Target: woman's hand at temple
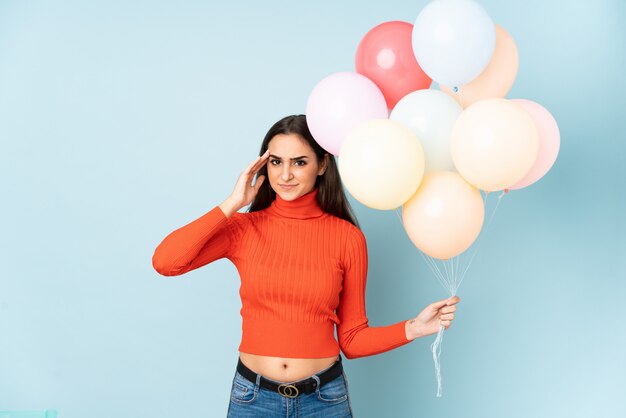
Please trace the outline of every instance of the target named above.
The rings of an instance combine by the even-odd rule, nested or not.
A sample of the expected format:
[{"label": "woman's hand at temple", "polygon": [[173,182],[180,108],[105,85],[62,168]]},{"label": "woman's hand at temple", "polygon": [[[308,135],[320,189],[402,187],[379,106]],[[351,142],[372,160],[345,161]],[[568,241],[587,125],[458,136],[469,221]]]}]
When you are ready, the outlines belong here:
[{"label": "woman's hand at temple", "polygon": [[235,212],[252,202],[265,178],[264,174],[258,177],[256,183],[252,186],[252,181],[257,172],[265,165],[269,157],[269,148],[263,155],[258,157],[246,167],[246,168],[240,175],[232,193],[223,203],[219,206],[228,218]]},{"label": "woman's hand at temple", "polygon": [[425,308],[416,318],[406,321],[405,326],[406,335],[407,339],[411,340],[433,334],[438,332],[442,325],[447,330],[451,325],[451,323],[454,318],[454,313],[457,309],[456,305],[460,300],[459,296],[455,296],[450,298],[432,303]]}]

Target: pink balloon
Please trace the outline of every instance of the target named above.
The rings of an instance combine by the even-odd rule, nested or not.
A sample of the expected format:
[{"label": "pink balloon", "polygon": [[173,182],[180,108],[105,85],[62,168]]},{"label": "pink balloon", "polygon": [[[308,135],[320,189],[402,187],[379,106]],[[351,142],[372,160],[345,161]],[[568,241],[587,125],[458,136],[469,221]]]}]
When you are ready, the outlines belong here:
[{"label": "pink balloon", "polygon": [[526,175],[519,181],[509,189],[514,190],[526,187],[534,183],[544,176],[550,169],[556,160],[560,146],[560,132],[556,121],[549,111],[539,104],[530,100],[522,99],[511,99],[511,101],[518,104],[531,116],[537,127],[539,143],[537,157],[534,164]]},{"label": "pink balloon", "polygon": [[319,82],[314,88],[309,96],[306,107],[306,114],[307,124],[311,133],[318,144],[331,153],[338,156],[341,145],[348,134],[353,128],[362,123],[372,119],[388,119],[388,110],[383,94],[374,82],[361,74],[348,72],[338,72],[330,75]]}]

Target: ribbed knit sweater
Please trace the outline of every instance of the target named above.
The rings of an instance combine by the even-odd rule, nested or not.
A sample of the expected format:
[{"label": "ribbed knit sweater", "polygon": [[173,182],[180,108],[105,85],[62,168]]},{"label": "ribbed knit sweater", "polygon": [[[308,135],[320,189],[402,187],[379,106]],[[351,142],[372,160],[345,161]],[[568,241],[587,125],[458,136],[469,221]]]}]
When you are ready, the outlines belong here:
[{"label": "ribbed knit sweater", "polygon": [[[378,354],[409,343],[405,333],[405,320],[388,326],[370,327],[366,316],[365,295],[368,264],[366,240],[360,229],[347,221],[323,211],[317,201],[317,188],[310,192],[291,201],[284,200],[279,196],[265,209],[248,213],[235,212],[228,218],[218,205],[202,216],[167,235],[155,250],[152,260],[154,269],[163,276],[180,275],[224,257],[234,263],[241,277],[240,293],[242,304],[242,337],[238,351],[261,355],[294,358],[319,358],[337,356],[340,349],[348,359]],[[337,340],[333,333],[337,325]]]}]

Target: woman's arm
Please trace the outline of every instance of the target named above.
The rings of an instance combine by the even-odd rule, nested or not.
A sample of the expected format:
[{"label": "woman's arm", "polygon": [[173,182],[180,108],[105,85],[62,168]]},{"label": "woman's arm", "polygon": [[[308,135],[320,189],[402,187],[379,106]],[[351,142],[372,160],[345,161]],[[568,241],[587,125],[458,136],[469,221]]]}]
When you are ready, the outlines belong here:
[{"label": "woman's arm", "polygon": [[152,263],[155,270],[163,276],[176,276],[198,268],[216,260],[230,255],[233,247],[232,230],[229,223],[233,221],[229,219],[235,211],[227,200],[199,218],[176,230],[167,235],[157,247],[152,258]]},{"label": "woman's arm", "polygon": [[269,149],[264,154],[255,158],[240,175],[238,179],[232,194],[222,203],[201,217],[169,234],[159,245],[156,249],[152,259],[152,264],[156,271],[163,275],[168,276],[180,275],[216,260],[230,255],[237,240],[233,237],[234,231],[230,227],[234,222],[229,220],[239,209],[251,203],[263,183],[265,176],[260,176],[252,186],[252,180],[261,167],[266,164],[269,157]]},{"label": "woman's arm", "polygon": [[346,357],[350,359],[382,353],[404,345],[411,341],[407,335],[407,319],[388,326],[370,327],[366,316],[365,295],[368,265],[367,247],[364,235],[358,228],[353,228],[346,244],[346,251],[344,257],[344,272],[343,287],[337,312],[340,322],[337,326],[339,344]]}]

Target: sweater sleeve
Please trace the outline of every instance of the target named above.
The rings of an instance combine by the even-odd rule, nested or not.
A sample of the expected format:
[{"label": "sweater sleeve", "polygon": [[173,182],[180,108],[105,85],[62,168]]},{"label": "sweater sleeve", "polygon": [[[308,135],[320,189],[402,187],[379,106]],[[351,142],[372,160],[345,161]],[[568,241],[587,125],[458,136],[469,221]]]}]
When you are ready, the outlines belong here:
[{"label": "sweater sleeve", "polygon": [[345,248],[343,287],[340,296],[340,301],[337,311],[337,315],[340,321],[337,327],[338,340],[341,348],[345,355],[349,359],[379,354],[404,345],[412,341],[406,338],[405,327],[406,320],[387,326],[370,327],[366,316],[365,297],[368,263],[367,249],[365,237],[360,229],[354,228],[355,233],[351,234]]},{"label": "sweater sleeve", "polygon": [[152,258],[152,265],[159,274],[166,276],[177,276],[198,268],[221,258],[228,257],[233,249],[233,242],[231,228],[229,228],[229,221],[235,214],[228,218],[218,205],[199,218],[168,234],[156,248]]}]

